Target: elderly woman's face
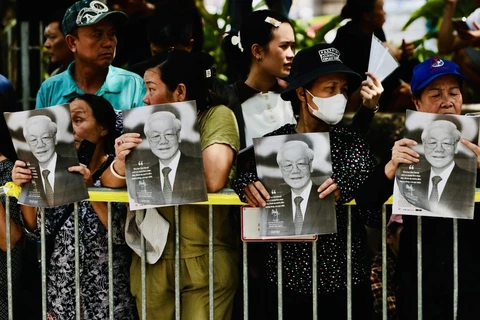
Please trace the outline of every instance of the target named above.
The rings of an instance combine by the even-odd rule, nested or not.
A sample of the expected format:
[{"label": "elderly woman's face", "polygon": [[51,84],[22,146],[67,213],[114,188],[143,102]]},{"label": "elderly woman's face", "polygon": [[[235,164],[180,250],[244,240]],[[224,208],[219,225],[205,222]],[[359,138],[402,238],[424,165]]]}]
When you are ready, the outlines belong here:
[{"label": "elderly woman's face", "polygon": [[461,110],[463,102],[462,95],[460,89],[460,84],[457,78],[453,75],[445,75],[439,77],[426,86],[419,99],[413,98],[417,110],[423,112],[442,114],[461,114]]},{"label": "elderly woman's face", "polygon": [[[321,76],[314,81],[310,90],[309,90],[314,96],[324,98],[328,98],[334,96],[338,94],[343,94],[348,99],[347,93],[348,89],[347,76],[345,73],[333,73]],[[310,103],[311,96],[307,95],[307,101]]]},{"label": "elderly woman's face", "polygon": [[83,100],[79,99],[74,99],[70,104],[70,108],[73,131],[76,148],[78,148],[82,139],[84,139],[94,143],[96,143],[108,133],[108,129],[107,129],[97,121],[89,104]]}]

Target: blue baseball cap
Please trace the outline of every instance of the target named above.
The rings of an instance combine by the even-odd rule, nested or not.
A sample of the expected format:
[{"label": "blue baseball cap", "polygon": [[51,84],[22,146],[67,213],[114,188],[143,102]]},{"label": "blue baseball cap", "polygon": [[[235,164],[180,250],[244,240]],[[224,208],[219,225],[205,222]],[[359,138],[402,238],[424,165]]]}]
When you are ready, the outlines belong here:
[{"label": "blue baseball cap", "polygon": [[466,77],[461,74],[459,70],[459,66],[455,63],[451,61],[442,59],[437,57],[433,57],[424,61],[416,66],[413,71],[413,75],[410,83],[412,92],[414,94],[423,89],[430,83],[437,78],[444,75],[453,75],[457,77],[461,83]]}]

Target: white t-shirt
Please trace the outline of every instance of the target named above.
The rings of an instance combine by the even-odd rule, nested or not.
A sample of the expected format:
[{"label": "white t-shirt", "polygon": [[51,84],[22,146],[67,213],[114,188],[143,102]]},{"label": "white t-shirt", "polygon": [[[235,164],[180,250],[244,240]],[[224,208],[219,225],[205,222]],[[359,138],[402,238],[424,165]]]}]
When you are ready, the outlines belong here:
[{"label": "white t-shirt", "polygon": [[253,138],[261,137],[275,130],[288,123],[296,124],[296,122],[290,101],[285,101],[281,98],[279,93],[269,91],[266,93],[257,93],[247,100],[242,105],[242,109],[245,125],[245,139],[246,147],[253,145]]}]

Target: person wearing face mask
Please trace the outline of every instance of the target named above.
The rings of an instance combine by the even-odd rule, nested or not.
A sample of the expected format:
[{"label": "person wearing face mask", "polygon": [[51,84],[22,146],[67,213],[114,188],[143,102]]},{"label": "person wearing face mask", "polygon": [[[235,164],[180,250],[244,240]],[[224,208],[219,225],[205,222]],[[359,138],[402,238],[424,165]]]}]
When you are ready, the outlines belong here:
[{"label": "person wearing face mask", "polygon": [[[284,100],[291,101],[294,112],[299,115],[298,123],[285,125],[265,136],[317,132],[329,132],[333,174],[316,191],[320,199],[333,193],[336,201],[336,213],[337,233],[319,236],[317,243],[317,256],[318,270],[312,270],[312,245],[307,242],[284,243],[282,252],[283,274],[283,316],[287,319],[295,318],[304,319],[312,318],[312,292],[316,289],[319,295],[317,307],[319,311],[328,309],[332,319],[342,319],[347,317],[347,263],[346,259],[347,245],[347,210],[344,204],[352,200],[355,192],[364,181],[374,172],[376,161],[364,138],[347,127],[334,126],[342,119],[348,96],[349,88],[356,88],[361,82],[361,94],[364,106],[375,107],[383,91],[382,85],[373,74],[367,74],[371,80],[361,81],[360,76],[345,66],[340,59],[340,52],[330,44],[323,43],[301,50],[295,57],[292,64],[290,82],[281,95]],[[374,210],[370,207],[360,207],[352,216],[352,302],[354,319],[369,319],[372,311],[372,298],[369,280],[370,270],[369,250],[365,240],[365,225],[380,219],[380,210]],[[239,173],[232,186],[241,200],[254,207],[265,207],[270,196],[257,176],[254,157],[251,157],[250,169]],[[264,280],[266,291],[267,319],[277,319],[277,247],[275,243],[269,243],[264,262],[266,271]],[[312,271],[318,273],[318,287],[312,288]]]}]

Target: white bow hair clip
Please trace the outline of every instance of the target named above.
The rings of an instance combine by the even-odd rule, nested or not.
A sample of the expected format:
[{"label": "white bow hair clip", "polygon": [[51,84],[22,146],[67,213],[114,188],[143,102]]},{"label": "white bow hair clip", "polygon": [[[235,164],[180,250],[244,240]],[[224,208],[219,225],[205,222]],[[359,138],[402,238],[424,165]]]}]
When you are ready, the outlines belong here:
[{"label": "white bow hair clip", "polygon": [[240,32],[239,31],[238,36],[232,36],[231,41],[232,45],[237,46],[242,53],[244,50],[241,44]]},{"label": "white bow hair clip", "polygon": [[270,17],[266,17],[264,21],[272,25],[277,28],[281,25],[281,22],[274,18]]}]

